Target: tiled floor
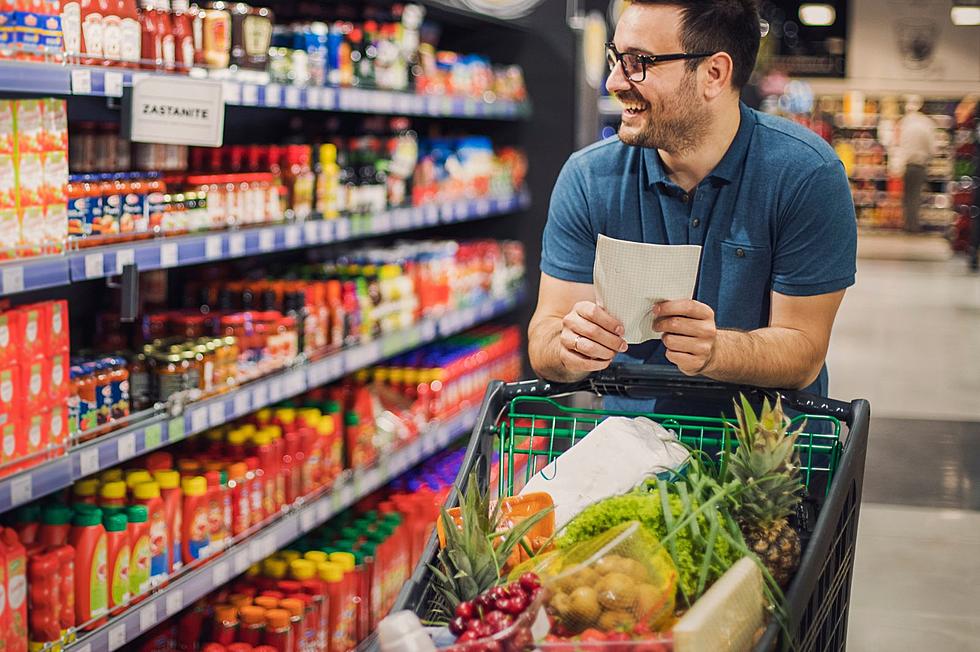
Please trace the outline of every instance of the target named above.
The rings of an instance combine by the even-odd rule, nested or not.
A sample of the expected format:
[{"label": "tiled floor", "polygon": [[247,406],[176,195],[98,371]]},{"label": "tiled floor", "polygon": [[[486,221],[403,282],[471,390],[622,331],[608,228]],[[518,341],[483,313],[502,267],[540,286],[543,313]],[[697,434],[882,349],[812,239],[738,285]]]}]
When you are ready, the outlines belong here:
[{"label": "tiled floor", "polygon": [[[894,240],[863,247],[859,270],[858,284],[848,292],[837,321],[828,360],[832,395],[838,398],[868,397],[873,410],[849,624],[849,651],[861,652],[929,650],[933,652],[980,651],[980,500],[980,276],[967,273],[963,259],[942,260],[936,241],[915,242]],[[888,260],[908,255],[910,261]]]}]

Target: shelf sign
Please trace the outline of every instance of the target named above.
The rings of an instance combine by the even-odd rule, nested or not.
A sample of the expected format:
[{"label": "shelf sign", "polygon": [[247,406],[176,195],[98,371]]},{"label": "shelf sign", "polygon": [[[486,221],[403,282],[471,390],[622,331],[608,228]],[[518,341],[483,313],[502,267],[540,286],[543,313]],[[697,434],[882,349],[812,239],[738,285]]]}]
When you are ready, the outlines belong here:
[{"label": "shelf sign", "polygon": [[124,120],[129,126],[131,141],[139,142],[216,147],[223,144],[224,111],[223,87],[220,82],[157,76],[148,76],[134,81],[132,94]]}]

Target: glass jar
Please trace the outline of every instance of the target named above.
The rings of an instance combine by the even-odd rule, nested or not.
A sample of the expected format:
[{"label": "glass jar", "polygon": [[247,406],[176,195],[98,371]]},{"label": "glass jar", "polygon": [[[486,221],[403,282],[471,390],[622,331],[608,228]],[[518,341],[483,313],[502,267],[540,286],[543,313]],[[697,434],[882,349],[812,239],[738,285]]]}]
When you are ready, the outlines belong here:
[{"label": "glass jar", "polygon": [[154,365],[157,393],[157,400],[165,402],[182,393],[185,387],[187,363],[183,359],[180,352],[157,352],[152,358]]}]

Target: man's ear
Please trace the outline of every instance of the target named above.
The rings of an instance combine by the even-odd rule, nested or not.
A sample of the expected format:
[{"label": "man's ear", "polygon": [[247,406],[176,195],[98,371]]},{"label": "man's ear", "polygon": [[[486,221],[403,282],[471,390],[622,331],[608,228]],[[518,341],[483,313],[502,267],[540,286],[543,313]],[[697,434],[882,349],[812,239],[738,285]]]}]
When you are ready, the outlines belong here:
[{"label": "man's ear", "polygon": [[734,63],[730,55],[725,52],[718,52],[705,60],[701,67],[704,83],[704,91],[706,99],[714,99],[720,95],[731,90]]}]

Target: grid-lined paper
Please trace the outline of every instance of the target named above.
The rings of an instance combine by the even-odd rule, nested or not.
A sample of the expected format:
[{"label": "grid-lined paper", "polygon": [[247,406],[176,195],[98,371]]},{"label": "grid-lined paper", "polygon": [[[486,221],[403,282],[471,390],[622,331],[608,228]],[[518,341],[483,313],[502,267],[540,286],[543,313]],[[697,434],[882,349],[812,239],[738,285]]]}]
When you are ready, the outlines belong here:
[{"label": "grid-lined paper", "polygon": [[594,269],[594,285],[598,304],[625,325],[625,340],[632,345],[659,338],[661,334],[653,329],[652,307],[662,300],[692,299],[698,273],[701,247],[696,245],[659,245],[618,240],[599,234]]}]

